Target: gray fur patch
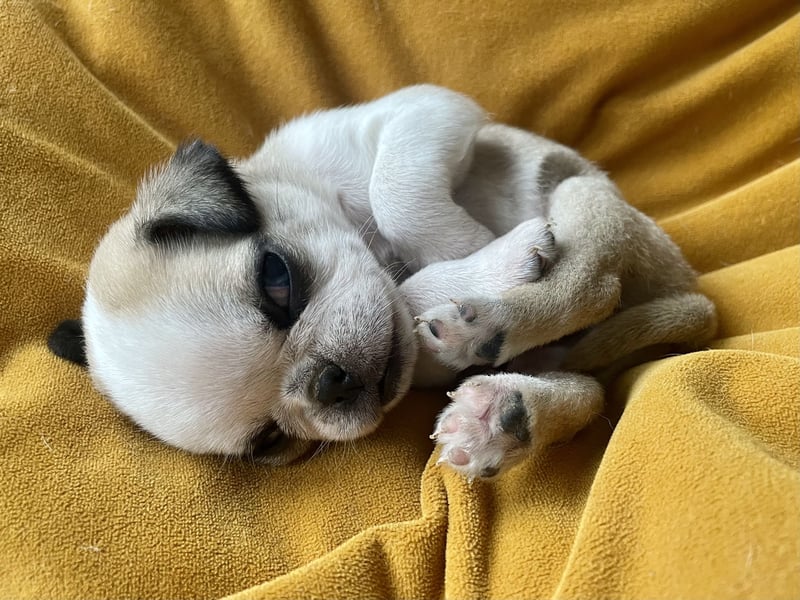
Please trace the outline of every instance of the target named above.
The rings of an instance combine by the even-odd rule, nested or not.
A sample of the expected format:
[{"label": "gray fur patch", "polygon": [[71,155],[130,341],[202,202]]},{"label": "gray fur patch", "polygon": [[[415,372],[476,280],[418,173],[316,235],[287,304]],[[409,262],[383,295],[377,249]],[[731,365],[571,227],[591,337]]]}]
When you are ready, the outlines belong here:
[{"label": "gray fur patch", "polygon": [[569,178],[582,174],[585,169],[585,165],[582,159],[578,156],[564,151],[550,153],[546,156],[540,165],[540,169],[538,181],[540,192],[543,196],[549,196],[560,183]]}]

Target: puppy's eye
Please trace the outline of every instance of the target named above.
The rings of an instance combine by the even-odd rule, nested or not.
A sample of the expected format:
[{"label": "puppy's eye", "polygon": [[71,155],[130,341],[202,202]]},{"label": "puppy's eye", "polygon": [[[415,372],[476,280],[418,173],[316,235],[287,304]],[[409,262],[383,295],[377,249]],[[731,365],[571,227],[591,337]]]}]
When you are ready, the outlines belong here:
[{"label": "puppy's eye", "polygon": [[288,329],[296,318],[292,305],[293,282],[291,272],[287,263],[281,256],[273,252],[265,252],[262,256],[258,265],[258,285],[261,297],[259,307],[262,313],[279,329]]},{"label": "puppy's eye", "polygon": [[274,327],[283,330],[289,329],[296,322],[306,305],[307,278],[291,259],[271,248],[265,248],[256,254],[255,272],[258,295],[258,308]]},{"label": "puppy's eye", "polygon": [[260,278],[261,287],[265,295],[269,297],[278,307],[286,309],[289,307],[291,292],[291,280],[288,268],[283,259],[276,254],[269,252],[265,255],[262,266]]},{"label": "puppy's eye", "polygon": [[270,423],[263,428],[251,439],[248,453],[251,458],[256,459],[263,458],[277,453],[284,449],[288,444],[288,438],[278,426],[276,423]]}]

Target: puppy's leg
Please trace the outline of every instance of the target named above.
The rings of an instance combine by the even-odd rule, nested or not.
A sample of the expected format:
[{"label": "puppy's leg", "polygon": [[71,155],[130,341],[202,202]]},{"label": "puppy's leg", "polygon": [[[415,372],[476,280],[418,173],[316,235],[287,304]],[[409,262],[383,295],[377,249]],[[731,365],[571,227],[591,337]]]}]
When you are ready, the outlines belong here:
[{"label": "puppy's leg", "polygon": [[452,298],[481,294],[498,297],[503,293],[517,286],[538,280],[556,259],[556,252],[554,238],[549,225],[543,218],[535,218],[522,223],[511,231],[465,258],[434,263],[417,272],[402,283],[400,289],[412,313],[416,315]]},{"label": "puppy's leg", "polygon": [[710,340],[716,331],[716,311],[712,302],[702,294],[686,293],[659,298],[628,308],[589,329],[567,353],[560,367],[567,370],[592,371],[605,367],[626,356],[650,346],[671,344],[695,347]]},{"label": "puppy's leg", "polygon": [[[538,347],[606,319],[618,307],[621,297],[621,276],[637,249],[631,245],[631,208],[621,200],[613,184],[600,176],[581,176],[565,180],[553,192],[550,199],[550,211],[559,258],[545,277],[533,283],[515,287],[499,297],[485,295],[463,298],[456,304],[441,304],[421,314],[417,331],[423,343],[444,364],[459,370],[474,365],[501,364],[531,348]],[[503,265],[497,264],[497,271],[502,273]]]},{"label": "puppy's leg", "polygon": [[536,376],[508,373],[475,376],[465,381],[456,391],[449,394],[452,400],[439,417],[433,438],[442,446],[440,462],[448,464],[468,477],[492,477],[528,456],[535,455],[553,443],[570,438],[600,412],[603,402],[603,390],[599,383],[590,377],[573,373],[551,372]]},{"label": "puppy's leg", "polygon": [[478,129],[488,120],[484,111],[470,99],[450,91],[425,85],[424,93],[409,98],[384,125],[380,134],[369,186],[370,202],[373,216],[382,236],[390,243],[396,255],[404,259],[415,270],[432,263],[464,257],[493,241],[494,236],[489,229],[475,220],[460,206],[453,202],[452,191],[465,176],[473,157],[473,146]]}]

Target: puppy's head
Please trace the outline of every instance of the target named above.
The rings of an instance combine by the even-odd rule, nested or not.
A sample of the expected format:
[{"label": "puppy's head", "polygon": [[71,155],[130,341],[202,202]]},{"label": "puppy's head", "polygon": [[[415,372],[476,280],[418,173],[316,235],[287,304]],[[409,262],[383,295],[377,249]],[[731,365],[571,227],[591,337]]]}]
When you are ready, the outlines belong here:
[{"label": "puppy's head", "polygon": [[416,349],[409,316],[393,282],[342,214],[336,190],[293,167],[252,161],[234,166],[209,145],[194,142],[181,146],[165,165],[153,171],[141,184],[132,210],[112,226],[97,248],[91,264],[80,328],[75,322],[60,330],[60,337],[72,341],[73,360],[81,358],[74,348],[85,342],[85,358],[96,387],[137,424],[167,443],[192,452],[251,456],[279,465],[303,453],[313,440],[348,440],[370,433],[409,387]]}]

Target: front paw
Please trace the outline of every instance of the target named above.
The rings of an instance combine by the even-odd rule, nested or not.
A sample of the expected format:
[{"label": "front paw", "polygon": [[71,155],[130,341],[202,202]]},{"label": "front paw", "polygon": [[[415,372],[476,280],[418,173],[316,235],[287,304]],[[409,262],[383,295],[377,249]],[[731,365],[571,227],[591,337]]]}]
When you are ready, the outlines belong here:
[{"label": "front paw", "polygon": [[500,356],[506,333],[493,319],[491,303],[475,301],[463,302],[453,300],[449,303],[437,306],[415,318],[416,325],[415,330],[423,344],[441,363],[458,370],[462,370],[472,366],[493,364]]},{"label": "front paw", "polygon": [[441,447],[440,463],[445,463],[469,478],[491,478],[516,463],[531,446],[530,418],[521,391],[508,383],[503,376],[474,376],[465,382],[454,392],[448,394],[453,400],[440,415],[433,437]]}]

